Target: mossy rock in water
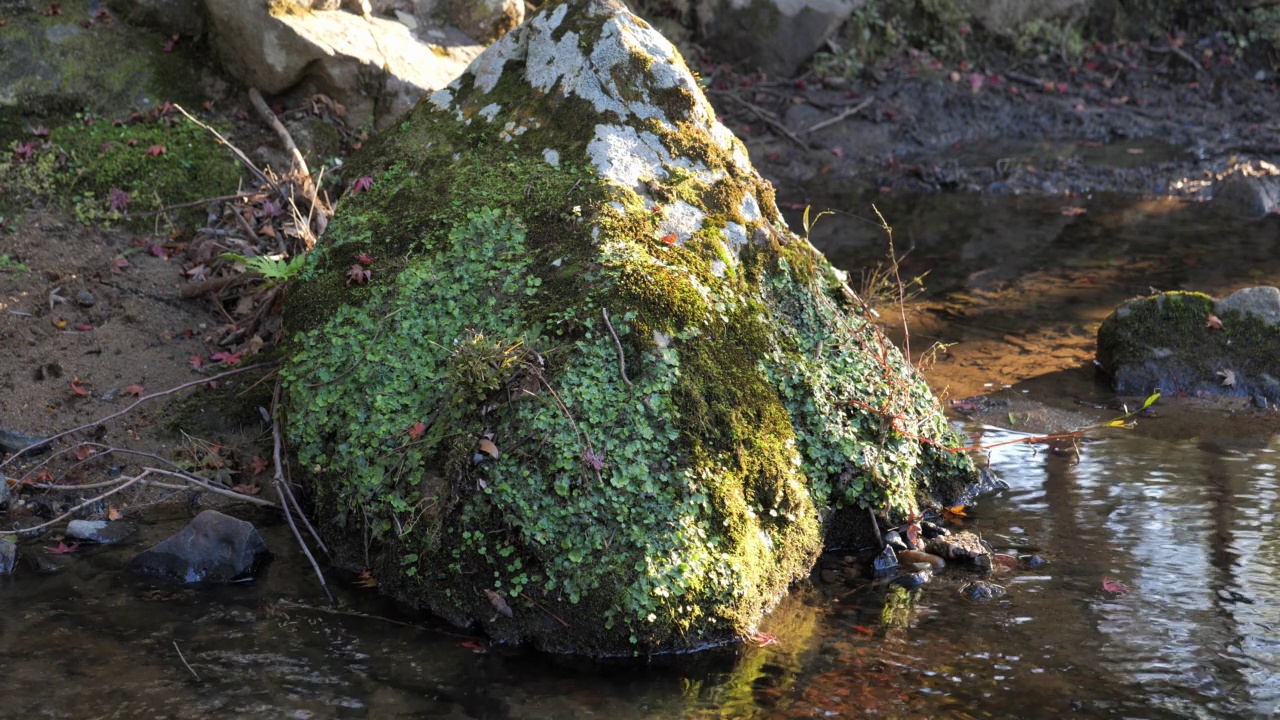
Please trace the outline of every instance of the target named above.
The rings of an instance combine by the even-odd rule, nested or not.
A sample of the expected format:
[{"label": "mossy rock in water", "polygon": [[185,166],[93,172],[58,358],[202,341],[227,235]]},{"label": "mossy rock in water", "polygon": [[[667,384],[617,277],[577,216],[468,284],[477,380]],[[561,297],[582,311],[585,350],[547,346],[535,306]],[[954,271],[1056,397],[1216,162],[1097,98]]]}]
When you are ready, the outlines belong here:
[{"label": "mossy rock in water", "polygon": [[922,379],[865,316],[863,306],[823,257],[784,226],[769,185],[753,169],[742,144],[721,124],[672,46],[615,0],[552,2],[478,58],[465,74],[372,141],[347,170],[354,182],[285,307],[292,357],[283,371],[288,433],[298,475],[309,478],[325,532],[346,566],[371,566],[382,590],[504,641],[527,641],[554,651],[607,655],[685,650],[728,641],[752,628],[793,582],[806,576],[832,525],[914,513],[929,492],[950,496],[976,476],[970,458],[944,448],[960,446]]},{"label": "mossy rock in water", "polygon": [[1115,391],[1122,395],[1146,396],[1158,390],[1164,394],[1253,396],[1280,403],[1280,290],[1268,287],[1247,288],[1218,301],[1204,294],[1189,292],[1167,292],[1127,301],[1105,319],[1099,328],[1097,358],[1100,369],[1109,376]]}]

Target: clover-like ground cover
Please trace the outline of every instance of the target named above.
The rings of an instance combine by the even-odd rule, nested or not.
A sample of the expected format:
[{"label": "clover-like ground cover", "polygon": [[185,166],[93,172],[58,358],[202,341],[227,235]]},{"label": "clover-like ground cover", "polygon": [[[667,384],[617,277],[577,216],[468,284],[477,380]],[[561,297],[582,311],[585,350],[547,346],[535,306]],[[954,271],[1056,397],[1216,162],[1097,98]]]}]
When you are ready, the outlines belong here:
[{"label": "clover-like ground cover", "polygon": [[294,353],[284,372],[290,437],[298,470],[312,482],[323,523],[350,565],[372,565],[382,588],[460,623],[480,623],[493,637],[588,655],[700,648],[747,632],[793,581],[806,575],[823,544],[824,520],[841,508],[902,518],[929,492],[951,493],[975,474],[968,456],[941,448],[959,446],[923,381],[863,315],[862,306],[825,259],[784,227],[769,185],[753,171],[741,144],[719,123],[683,62],[666,41],[612,0],[553,2],[482,55],[458,81],[425,101],[366,149],[348,175],[368,178],[344,199],[285,309]]}]

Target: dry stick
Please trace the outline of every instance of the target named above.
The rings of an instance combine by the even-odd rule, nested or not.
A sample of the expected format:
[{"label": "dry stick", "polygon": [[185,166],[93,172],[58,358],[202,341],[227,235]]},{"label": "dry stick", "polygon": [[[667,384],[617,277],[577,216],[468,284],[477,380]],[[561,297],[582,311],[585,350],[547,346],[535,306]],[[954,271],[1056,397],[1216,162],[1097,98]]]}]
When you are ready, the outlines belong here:
[{"label": "dry stick", "polygon": [[149,475],[154,471],[148,468],[138,475],[130,478],[119,478],[120,485],[112,490],[85,501],[48,522],[32,527],[25,527],[20,530],[0,530],[0,535],[16,535],[20,533],[30,533],[57,524],[81,510],[108,497],[118,493],[145,479]]},{"label": "dry stick", "polygon": [[632,383],[629,379],[627,375],[624,352],[618,336],[612,325],[606,309],[602,307],[602,313],[604,321],[614,339],[618,353],[621,376],[628,387],[632,387]]},{"label": "dry stick", "polygon": [[217,292],[257,277],[257,273],[251,270],[247,270],[239,275],[218,277],[185,285],[179,290],[179,296],[185,300],[209,293]]},{"label": "dry stick", "polygon": [[174,210],[197,206],[215,202],[252,198],[267,195],[263,190],[243,193],[206,198],[199,200],[165,206],[157,210],[138,213],[126,213],[126,217],[131,218],[166,214]]},{"label": "dry stick", "polygon": [[205,491],[247,503],[275,509],[279,509],[279,506],[266,499],[240,493],[214,485],[205,479],[183,473],[168,471],[155,468],[147,468],[159,474],[178,478]]},{"label": "dry stick", "polygon": [[872,204],[873,209],[882,223],[882,227],[887,232],[891,264],[898,289],[899,310],[904,334],[904,350],[908,364],[912,363],[909,331],[905,308],[905,289],[900,276],[899,263],[894,246],[892,229],[878,209]]},{"label": "dry stick", "polygon": [[[152,399],[173,394],[187,388],[211,382],[240,373],[269,366],[268,362],[238,368],[198,380],[185,383],[169,389],[140,397],[133,403],[124,409],[93,422],[58,433],[45,439],[44,445],[72,434],[101,425],[114,419],[127,414],[140,405]],[[8,459],[0,463],[0,469],[4,468],[36,446],[29,446],[10,455]]]},{"label": "dry stick", "polygon": [[275,468],[274,482],[278,496],[287,521],[300,547],[311,564],[323,590],[331,603],[336,602],[328,587],[322,572],[318,564],[298,529],[285,497],[282,455],[282,436],[278,412],[274,412],[279,407],[280,382],[276,383],[273,399],[273,418],[272,424],[273,434],[273,457]]},{"label": "dry stick", "polygon": [[255,109],[282,141],[290,155],[295,166],[294,170],[300,177],[305,178],[302,190],[309,201],[314,201],[314,188],[310,186],[310,172],[302,154],[287,130],[267,104],[257,88],[251,87],[248,92],[249,98]]},{"label": "dry stick", "polygon": [[241,150],[232,144],[215,129],[197,119],[193,116],[180,105],[175,104],[174,107],[193,123],[212,134],[218,141],[232,151],[240,161],[246,165],[260,180],[272,188],[277,195],[284,198],[284,194],[279,186],[268,177],[264,172],[257,168]]},{"label": "dry stick", "polygon": [[294,509],[308,531],[320,548],[327,556],[332,557],[332,554],[315,529],[301,508],[299,503],[294,495],[288,482],[286,481],[283,486],[290,501]]},{"label": "dry stick", "polygon": [[768,111],[729,92],[714,92],[715,95],[726,97],[742,105],[766,123],[805,150],[810,150],[808,144],[778,120],[774,119]]},{"label": "dry stick", "polygon": [[186,668],[188,669],[198,682],[202,682],[202,679],[185,659],[176,641],[173,641],[173,645],[180,659]]},{"label": "dry stick", "polygon": [[847,109],[836,116],[817,123],[802,132],[802,134],[808,134],[829,126],[836,124],[864,109],[874,102],[875,98],[871,97],[852,107]]}]

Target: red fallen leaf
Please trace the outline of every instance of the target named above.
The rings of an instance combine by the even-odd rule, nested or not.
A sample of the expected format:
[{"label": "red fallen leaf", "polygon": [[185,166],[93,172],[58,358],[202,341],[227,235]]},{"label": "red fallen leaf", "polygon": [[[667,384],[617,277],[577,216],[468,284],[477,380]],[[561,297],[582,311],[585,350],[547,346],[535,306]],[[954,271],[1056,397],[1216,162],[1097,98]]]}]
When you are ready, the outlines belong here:
[{"label": "red fallen leaf", "polygon": [[361,587],[370,588],[376,588],[378,583],[371,570],[365,569],[358,577],[355,583]]},{"label": "red fallen leaf", "polygon": [[459,646],[463,648],[468,649],[477,654],[483,654],[487,652],[486,647],[481,643],[475,640],[464,640],[459,642]]},{"label": "red fallen leaf", "polygon": [[124,268],[128,267],[130,264],[128,260],[122,256],[118,256],[112,263],[110,267],[111,274],[121,274]]},{"label": "red fallen leaf", "polygon": [[249,114],[245,110],[241,109],[237,109],[234,114],[237,120],[241,121],[245,121],[249,120]]},{"label": "red fallen leaf", "polygon": [[874,635],[874,631],[868,628],[861,625],[855,625],[854,630],[860,633],[867,635]]},{"label": "red fallen leaf", "polygon": [[221,352],[210,355],[210,360],[230,365],[238,364],[241,360],[241,355],[243,351],[239,351],[234,353]]},{"label": "red fallen leaf", "polygon": [[123,516],[121,512],[117,507],[113,506],[109,506],[107,513],[107,520],[111,521],[115,521],[120,520]]},{"label": "red fallen leaf", "polygon": [[239,484],[232,487],[231,490],[237,493],[251,496],[259,494],[262,488],[260,486],[254,485]]},{"label": "red fallen leaf", "polygon": [[82,444],[77,446],[73,454],[77,460],[84,461],[96,453],[95,449],[86,444]]},{"label": "red fallen leaf", "polygon": [[358,284],[363,284],[369,280],[371,276],[371,271],[360,264],[358,263],[352,265],[346,274],[348,279],[346,284],[350,285],[353,280]]},{"label": "red fallen leaf", "polygon": [[919,546],[920,531],[919,526],[913,522],[908,524],[906,530],[907,538],[910,546],[917,547]]},{"label": "red fallen leaf", "polygon": [[166,146],[160,145],[152,145],[146,149],[145,153],[149,156],[157,157],[168,152]]},{"label": "red fallen leaf", "polygon": [[374,262],[374,258],[366,253],[361,253],[356,256],[357,261],[361,263],[366,266],[370,265]]},{"label": "red fallen leaf", "polygon": [[119,188],[111,188],[108,196],[109,210],[121,212],[125,211],[130,201],[130,196],[124,191]]},{"label": "red fallen leaf", "polygon": [[370,189],[374,182],[373,178],[370,176],[364,176],[355,180],[351,189],[352,194],[356,194]]},{"label": "red fallen leaf", "polygon": [[200,368],[203,364],[203,358],[199,356],[192,356],[189,361],[189,364],[194,368]]},{"label": "red fallen leaf", "polygon": [[82,323],[77,326],[77,330],[83,332],[88,332],[93,330],[93,325],[86,323]]},{"label": "red fallen leaf", "polygon": [[425,431],[427,427],[425,423],[421,421],[417,421],[409,430],[409,436],[411,440],[415,441],[421,437]]},{"label": "red fallen leaf", "polygon": [[1209,313],[1207,318],[1206,327],[1212,329],[1222,329],[1223,325],[1221,320],[1213,314]]},{"label": "red fallen leaf", "polygon": [[675,232],[671,232],[661,238],[662,242],[668,244],[674,244],[678,238]]},{"label": "red fallen leaf", "polygon": [[780,644],[776,635],[760,632],[756,632],[747,638],[747,640],[758,647],[763,647]]},{"label": "red fallen leaf", "polygon": [[136,138],[131,138],[126,141],[126,145],[130,147],[138,146],[139,140]]},{"label": "red fallen leaf", "polygon": [[180,38],[176,33],[169,38],[163,47],[163,52],[170,53],[174,50]]},{"label": "red fallen leaf", "polygon": [[63,15],[60,3],[50,3],[46,10],[42,11],[42,14],[46,16],[59,16]]},{"label": "red fallen leaf", "polygon": [[268,464],[266,460],[256,455],[254,455],[251,461],[251,466],[252,476],[256,477],[264,472],[268,466]]},{"label": "red fallen leaf", "polygon": [[168,252],[165,247],[149,240],[143,239],[143,246],[150,255],[164,259],[168,258]]},{"label": "red fallen leaf", "polygon": [[83,397],[87,397],[91,394],[88,390],[78,384],[80,381],[78,377],[72,379],[70,382],[70,387],[73,393],[77,396]]},{"label": "red fallen leaf", "polygon": [[31,133],[36,137],[45,138],[49,137],[50,133],[49,129],[42,125],[38,125]]},{"label": "red fallen leaf", "polygon": [[1087,211],[1085,208],[1081,207],[1068,206],[1061,209],[1061,214],[1065,216],[1077,216],[1085,214]]},{"label": "red fallen leaf", "polygon": [[144,392],[144,387],[136,384],[132,384],[126,386],[121,389],[121,393],[125,395],[131,395],[137,397],[141,397]]},{"label": "red fallen leaf", "polygon": [[1006,554],[995,554],[993,557],[993,561],[999,565],[1011,569],[1018,569],[1018,561],[1014,556]]},{"label": "red fallen leaf", "polygon": [[76,552],[79,547],[79,543],[72,543],[68,545],[61,540],[57,546],[47,546],[44,548],[47,553],[57,555],[67,554]]},{"label": "red fallen leaf", "polygon": [[28,161],[33,157],[36,150],[41,146],[37,141],[32,141],[24,144],[19,144],[14,147],[14,158],[19,162],[24,162]]},{"label": "red fallen leaf", "polygon": [[1130,591],[1130,589],[1119,581],[1112,579],[1108,577],[1104,577],[1102,583],[1102,587],[1107,592],[1115,594],[1124,594]]}]

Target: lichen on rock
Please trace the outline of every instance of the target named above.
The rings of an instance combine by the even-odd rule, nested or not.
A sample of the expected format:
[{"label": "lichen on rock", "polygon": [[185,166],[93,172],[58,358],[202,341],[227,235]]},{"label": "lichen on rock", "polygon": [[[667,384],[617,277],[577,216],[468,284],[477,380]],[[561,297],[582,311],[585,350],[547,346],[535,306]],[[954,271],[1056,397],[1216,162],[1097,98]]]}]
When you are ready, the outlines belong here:
[{"label": "lichen on rock", "polygon": [[[528,641],[550,650],[602,655],[675,651],[722,643],[749,631],[794,581],[807,576],[834,516],[908,516],[928,493],[951,494],[975,474],[922,379],[865,316],[861,302],[820,254],[788,230],[740,142],[720,124],[681,59],[664,39],[614,0],[553,1],[482,54],[458,80],[421,102],[401,123],[370,141],[347,175],[372,179],[345,197],[285,309],[293,356],[283,372],[295,466],[313,485],[324,528],[347,565],[371,564],[382,588],[458,623],[478,624],[499,641]],[[502,596],[512,615],[496,611],[492,593]]]}]

